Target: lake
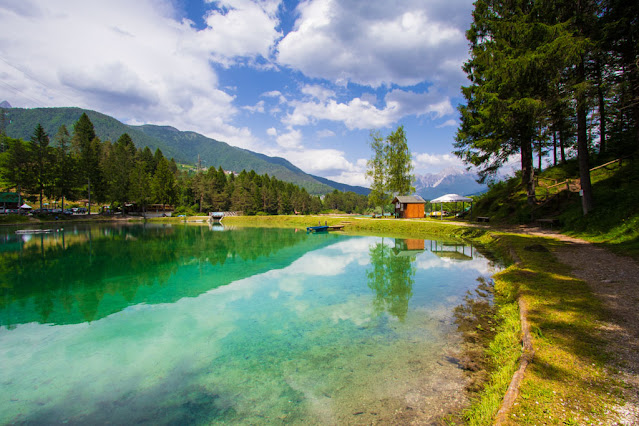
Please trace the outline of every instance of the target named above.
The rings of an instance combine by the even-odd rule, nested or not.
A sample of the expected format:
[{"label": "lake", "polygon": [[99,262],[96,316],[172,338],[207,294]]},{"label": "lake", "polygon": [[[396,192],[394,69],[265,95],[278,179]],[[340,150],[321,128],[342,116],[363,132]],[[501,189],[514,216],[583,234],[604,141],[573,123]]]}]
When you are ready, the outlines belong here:
[{"label": "lake", "polygon": [[228,228],[204,225],[65,225],[65,229],[46,234],[16,235],[12,229],[0,230],[0,423],[142,424],[359,424],[419,421],[429,422],[464,405],[466,379],[455,358],[459,355],[461,339],[453,312],[467,293],[496,271],[496,266],[471,246],[434,240],[352,236],[339,233],[311,234],[296,229]]}]

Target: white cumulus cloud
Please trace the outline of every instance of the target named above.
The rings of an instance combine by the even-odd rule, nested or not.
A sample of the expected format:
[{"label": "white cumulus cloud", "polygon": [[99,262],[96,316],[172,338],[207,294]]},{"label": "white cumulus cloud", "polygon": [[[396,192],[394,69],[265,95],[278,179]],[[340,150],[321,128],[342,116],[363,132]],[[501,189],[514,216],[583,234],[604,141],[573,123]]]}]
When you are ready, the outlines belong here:
[{"label": "white cumulus cloud", "polygon": [[413,155],[413,164],[416,172],[427,172],[439,171],[448,168],[463,169],[465,165],[460,158],[452,154],[439,154],[417,153]]},{"label": "white cumulus cloud", "polygon": [[[11,100],[13,106],[77,106],[97,110],[129,123],[167,124],[185,130],[193,130],[236,145],[248,147],[257,142],[248,128],[233,123],[239,109],[234,105],[235,97],[219,87],[218,77],[210,62],[215,60],[227,63],[243,58],[251,59],[269,55],[270,49],[281,35],[275,28],[279,23],[276,14],[279,1],[254,2],[247,0],[227,0],[217,3],[228,12],[211,12],[206,18],[207,28],[198,31],[189,20],[179,20],[170,2],[143,0],[132,2],[125,0],[71,0],[53,3],[45,0],[31,0],[27,3],[23,1],[0,2],[0,75],[5,84],[0,87],[0,97]],[[251,24],[251,31],[246,31],[246,23]]]},{"label": "white cumulus cloud", "polygon": [[452,114],[454,110],[448,97],[435,92],[416,93],[399,89],[395,89],[385,96],[385,104],[383,108],[379,108],[363,97],[356,97],[347,102],[340,102],[334,99],[323,101],[315,99],[311,100],[293,100],[288,103],[293,109],[281,120],[285,124],[291,126],[303,126],[313,124],[321,120],[341,122],[350,130],[388,127],[402,118],[409,115],[421,116],[425,115],[436,118]]},{"label": "white cumulus cloud", "polygon": [[280,134],[276,139],[279,146],[286,149],[299,148],[301,147],[302,135],[301,131],[296,129],[291,129],[286,133]]},{"label": "white cumulus cloud", "polygon": [[472,0],[391,0],[383,2],[344,2],[336,0],[302,1],[297,8],[299,16],[292,31],[285,36],[278,45],[277,61],[281,64],[303,72],[307,76],[326,79],[343,85],[350,82],[376,87],[383,85],[397,84],[401,86],[413,85],[423,81],[434,81],[447,83],[451,90],[457,91],[464,78],[460,68],[467,55],[467,44],[464,33],[471,19]]}]

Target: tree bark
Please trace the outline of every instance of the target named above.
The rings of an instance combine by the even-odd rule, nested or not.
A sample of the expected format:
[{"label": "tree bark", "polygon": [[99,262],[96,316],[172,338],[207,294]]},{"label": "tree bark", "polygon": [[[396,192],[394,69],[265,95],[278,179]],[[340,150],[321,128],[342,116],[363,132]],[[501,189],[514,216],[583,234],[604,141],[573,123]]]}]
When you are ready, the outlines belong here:
[{"label": "tree bark", "polygon": [[542,169],[542,159],[543,151],[542,142],[540,139],[538,147],[539,148],[538,153],[538,172],[541,173]]},{"label": "tree bark", "polygon": [[564,164],[566,163],[565,150],[565,134],[563,130],[559,130],[559,137],[560,153],[561,163]]},{"label": "tree bark", "polygon": [[[577,137],[578,153],[578,158],[582,200],[583,215],[587,215],[593,209],[594,205],[590,176],[589,163],[588,143],[587,136],[587,116],[585,94],[581,91],[577,93],[577,119],[578,133]],[[578,82],[583,82],[585,79],[585,70],[583,57],[579,63],[577,72]]]},{"label": "tree bark", "polygon": [[557,137],[556,130],[553,130],[553,165],[556,166],[557,164]]},{"label": "tree bark", "polygon": [[521,151],[522,184],[526,187],[528,204],[534,204],[535,199],[534,186],[533,156],[532,139],[530,135],[527,135],[522,138]]},{"label": "tree bark", "polygon": [[606,151],[606,117],[605,100],[603,88],[603,82],[601,64],[599,60],[597,62],[597,88],[599,116],[600,133],[599,154],[601,156],[605,155]]}]

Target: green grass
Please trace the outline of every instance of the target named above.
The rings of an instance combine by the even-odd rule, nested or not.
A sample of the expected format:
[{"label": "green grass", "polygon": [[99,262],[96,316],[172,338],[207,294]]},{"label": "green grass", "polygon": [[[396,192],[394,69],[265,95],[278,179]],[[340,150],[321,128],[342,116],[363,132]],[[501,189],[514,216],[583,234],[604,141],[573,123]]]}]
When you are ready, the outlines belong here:
[{"label": "green grass", "polygon": [[[474,208],[474,216],[490,216],[492,224],[526,224],[537,218],[557,218],[561,225],[560,229],[563,233],[606,246],[615,252],[639,258],[639,168],[637,164],[638,159],[626,159],[621,166],[617,163],[591,172],[591,178],[595,208],[585,217],[582,212],[581,200],[579,194],[566,191],[561,192],[545,204],[534,208],[527,204],[527,198],[519,177],[492,185],[489,191],[480,197]],[[552,179],[559,181],[579,176],[576,161],[571,161],[566,164],[550,168],[540,173],[541,181],[550,184]],[[546,190],[538,186],[537,193],[541,199]]]},{"label": "green grass", "polygon": [[29,218],[27,216],[10,214],[8,215],[0,215],[0,224],[17,224],[22,223],[29,222]]},{"label": "green grass", "polygon": [[[558,262],[552,252],[562,243],[556,240],[518,235],[506,235],[506,239],[521,261],[515,274],[507,278],[511,286],[518,287],[519,295],[527,302],[535,354],[534,361],[529,365],[520,389],[520,395],[509,419],[515,423],[534,424],[564,424],[575,420],[578,424],[597,423],[610,423],[612,419],[606,411],[606,407],[620,402],[615,396],[619,385],[608,374],[605,368],[609,359],[605,341],[599,336],[598,325],[607,318],[600,302],[590,290],[586,283],[571,276],[569,268]],[[538,246],[545,247],[548,251],[528,250]]]}]

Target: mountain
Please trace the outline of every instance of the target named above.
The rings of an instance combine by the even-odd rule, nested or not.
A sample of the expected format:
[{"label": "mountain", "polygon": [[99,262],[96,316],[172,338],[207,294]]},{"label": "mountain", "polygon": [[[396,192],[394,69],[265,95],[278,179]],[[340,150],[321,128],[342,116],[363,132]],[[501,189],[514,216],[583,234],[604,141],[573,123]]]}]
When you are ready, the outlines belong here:
[{"label": "mountain", "polygon": [[167,158],[174,158],[177,162],[195,164],[199,158],[205,167],[221,167],[230,171],[253,170],[259,174],[268,174],[281,180],[293,183],[306,189],[310,194],[324,194],[343,187],[356,188],[359,194],[367,188],[349,186],[307,174],[283,158],[271,157],[227,144],[190,131],[181,131],[169,126],[146,125],[136,126],[127,125],[107,115],[94,111],[77,108],[35,108],[31,109],[13,108],[8,111],[9,121],[6,131],[8,136],[30,140],[36,125],[40,123],[52,139],[61,125],[65,124],[71,133],[74,123],[78,120],[82,113],[86,113],[94,125],[97,135],[103,140],[115,141],[124,133],[128,133],[137,147],[147,146],[154,152],[158,147]]},{"label": "mountain", "polygon": [[453,168],[449,168],[435,174],[415,175],[416,179],[415,186],[417,194],[428,200],[450,193],[455,193],[461,195],[471,195],[487,191],[487,185],[477,183],[477,177],[474,173],[460,169]]},{"label": "mountain", "polygon": [[330,186],[340,191],[345,192],[353,192],[361,195],[365,195],[367,196],[370,192],[371,189],[359,186],[354,186],[337,182],[335,182],[325,178],[313,175],[311,175],[312,177],[320,182]]},{"label": "mountain", "polygon": [[8,101],[5,100],[0,103],[0,108],[3,108],[8,109],[12,108],[12,107]]}]

